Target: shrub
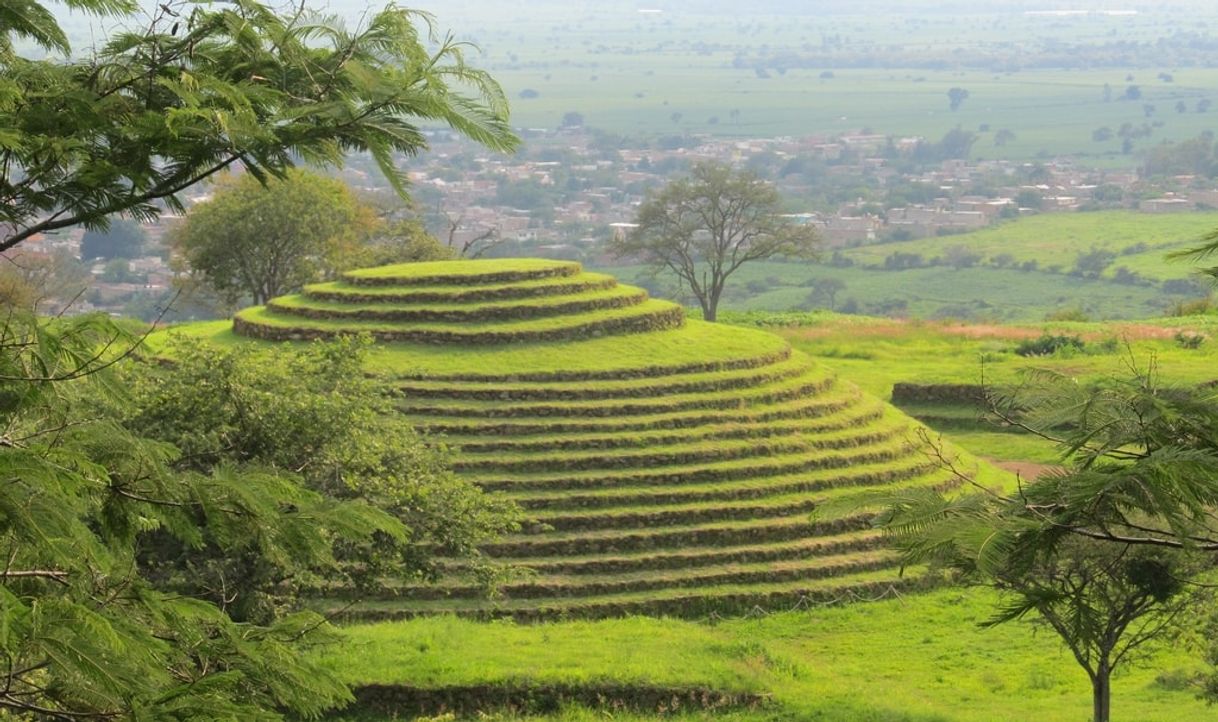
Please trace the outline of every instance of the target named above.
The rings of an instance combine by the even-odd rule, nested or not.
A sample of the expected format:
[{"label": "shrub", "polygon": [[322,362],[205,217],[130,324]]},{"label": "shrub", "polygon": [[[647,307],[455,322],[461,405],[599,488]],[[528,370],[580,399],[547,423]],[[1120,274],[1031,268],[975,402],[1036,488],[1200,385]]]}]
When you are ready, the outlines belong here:
[{"label": "shrub", "polygon": [[1090,320],[1085,311],[1080,307],[1070,307],[1056,310],[1046,315],[1045,320],[1049,321],[1068,322],[1085,322]]},{"label": "shrub", "polygon": [[1079,336],[1055,335],[1046,333],[1038,338],[1025,340],[1019,343],[1015,350],[1016,354],[1023,357],[1044,356],[1054,355],[1064,350],[1069,351],[1081,351],[1084,347],[1084,341]]},{"label": "shrub", "polygon": [[1189,300],[1180,300],[1173,304],[1170,310],[1170,314],[1174,316],[1185,316],[1202,315],[1212,312],[1215,308],[1214,298],[1210,296]]},{"label": "shrub", "polygon": [[1198,332],[1179,330],[1174,336],[1175,341],[1181,348],[1190,349],[1198,349],[1206,341],[1207,336]]}]

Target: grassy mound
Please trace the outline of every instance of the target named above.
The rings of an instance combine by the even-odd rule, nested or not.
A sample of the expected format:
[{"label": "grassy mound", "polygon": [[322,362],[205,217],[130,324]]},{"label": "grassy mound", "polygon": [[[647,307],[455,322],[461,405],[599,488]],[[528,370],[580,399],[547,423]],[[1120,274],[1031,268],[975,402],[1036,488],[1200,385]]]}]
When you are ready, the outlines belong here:
[{"label": "grassy mound", "polygon": [[486,555],[522,570],[492,601],[457,561],[443,561],[452,573],[440,586],[388,586],[348,607],[345,590],[322,589],[314,603],[325,610],[345,608],[347,618],[383,619],[441,612],[526,619],[653,613],[697,615],[837,597],[852,592],[918,584],[917,578],[903,577],[863,511],[819,513],[821,503],[864,491],[917,485],[949,487],[958,481],[929,462],[910,439],[911,420],[863,393],[772,334],[685,320],[681,308],[569,263],[531,260],[491,260],[404,265],[361,271],[238,314],[231,332],[203,324],[194,331],[222,343],[306,340],[365,330],[385,342],[377,347],[369,370],[383,373],[403,415],[456,449],[455,470],[488,491],[506,495],[530,517],[518,532],[484,547]]}]

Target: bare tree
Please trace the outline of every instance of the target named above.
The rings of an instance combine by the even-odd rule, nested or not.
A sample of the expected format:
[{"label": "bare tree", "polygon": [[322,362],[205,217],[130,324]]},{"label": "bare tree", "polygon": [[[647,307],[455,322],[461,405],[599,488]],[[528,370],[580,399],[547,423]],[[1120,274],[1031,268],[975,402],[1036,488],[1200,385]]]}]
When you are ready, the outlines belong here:
[{"label": "bare tree", "polygon": [[440,213],[444,216],[447,229],[446,242],[448,247],[457,253],[458,257],[474,259],[479,258],[487,251],[501,244],[505,241],[501,234],[498,226],[491,226],[474,235],[463,238],[458,238],[458,233],[463,224],[464,215],[455,216],[441,209]]}]

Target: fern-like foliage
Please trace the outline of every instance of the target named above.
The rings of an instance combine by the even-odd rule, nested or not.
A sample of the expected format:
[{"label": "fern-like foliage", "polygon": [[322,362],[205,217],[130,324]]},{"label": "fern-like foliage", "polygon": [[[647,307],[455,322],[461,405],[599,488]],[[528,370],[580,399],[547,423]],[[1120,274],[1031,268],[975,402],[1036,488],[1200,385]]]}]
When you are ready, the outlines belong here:
[{"label": "fern-like foliage", "polygon": [[[180,191],[218,172],[239,165],[257,178],[280,177],[297,161],[337,167],[348,152],[369,152],[396,191],[405,195],[407,183],[396,162],[427,147],[420,123],[441,123],[494,150],[509,151],[519,143],[508,123],[508,105],[502,89],[488,74],[466,63],[463,44],[434,36],[429,16],[391,5],[373,14],[356,30],[302,8],[283,14],[255,0],[208,3],[178,0],[157,4],[153,19],[114,34],[96,56],[67,62],[21,58],[12,51],[13,38],[28,39],[56,52],[68,52],[66,37],[40,0],[14,0],[0,5],[0,161],[7,173],[0,181],[0,250],[8,249],[37,233],[72,226],[105,227],[111,214],[124,213],[138,220],[154,218],[163,208],[181,212]],[[75,0],[69,5],[122,16],[135,10],[130,0]]]}]

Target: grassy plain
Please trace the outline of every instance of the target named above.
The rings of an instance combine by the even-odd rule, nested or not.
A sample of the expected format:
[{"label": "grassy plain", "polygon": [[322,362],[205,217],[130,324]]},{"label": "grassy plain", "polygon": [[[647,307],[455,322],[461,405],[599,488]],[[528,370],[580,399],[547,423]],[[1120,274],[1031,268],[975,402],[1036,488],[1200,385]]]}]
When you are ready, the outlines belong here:
[{"label": "grassy plain", "polygon": [[[951,589],[897,599],[708,624],[667,619],[632,618],[591,622],[558,622],[525,627],[511,623],[475,623],[444,617],[345,628],[343,646],[325,652],[325,664],[354,684],[398,684],[426,688],[474,684],[619,682],[679,686],[686,685],[765,694],[770,702],[758,710],[688,716],[679,719],[869,722],[1073,722],[1086,719],[1090,703],[1087,678],[1052,634],[1018,623],[984,631],[976,625],[992,613],[996,597],[987,591]],[[1214,713],[1178,682],[1197,666],[1197,657],[1187,650],[1160,648],[1146,666],[1122,674],[1114,684],[1115,719],[1164,722],[1207,718]],[[609,713],[572,709],[535,720],[604,720]],[[610,714],[614,720],[652,719],[646,715]],[[377,720],[378,716],[352,713],[350,719]],[[491,712],[485,719],[517,719]]]}]

